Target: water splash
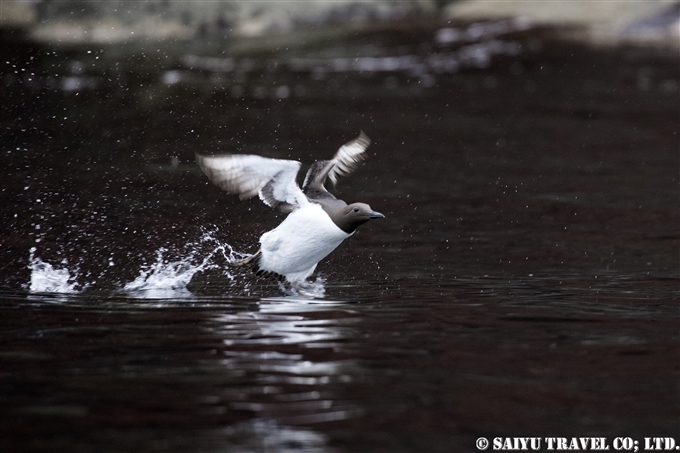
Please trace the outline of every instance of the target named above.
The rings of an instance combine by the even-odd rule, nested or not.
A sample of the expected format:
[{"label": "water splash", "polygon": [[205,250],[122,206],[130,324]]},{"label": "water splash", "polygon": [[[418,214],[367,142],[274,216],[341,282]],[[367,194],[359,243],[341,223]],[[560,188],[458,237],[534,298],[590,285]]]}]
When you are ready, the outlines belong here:
[{"label": "water splash", "polygon": [[[191,243],[186,246],[189,250],[188,255],[177,260],[171,261],[164,258],[168,250],[162,247],[156,251],[156,262],[142,269],[140,274],[134,281],[127,284],[122,288],[124,292],[133,294],[137,297],[150,298],[164,298],[189,297],[192,293],[186,288],[195,274],[210,269],[221,268],[214,260],[215,256],[221,256],[229,262],[242,258],[244,255],[237,252],[227,243],[222,243],[209,232],[205,232],[202,238],[196,243]],[[206,255],[202,259],[196,256],[200,253],[196,250],[200,243],[211,242],[217,245]],[[223,270],[225,276],[233,281],[236,277],[227,270]]]},{"label": "water splash", "polygon": [[[156,252],[156,258],[153,264],[142,267],[137,278],[121,287],[119,291],[141,298],[181,298],[193,295],[186,287],[196,273],[212,269],[221,269],[224,276],[233,282],[238,278],[227,268],[218,262],[230,262],[248,256],[235,251],[228,243],[223,243],[210,232],[205,232],[199,240],[190,242],[174,251],[164,247],[159,248]],[[84,286],[77,282],[79,272],[78,268],[68,270],[65,259],[62,267],[55,267],[36,256],[37,249],[34,247],[30,249],[29,266],[31,273],[29,291],[35,293],[60,293],[69,294],[78,293],[87,288],[97,289],[97,285],[103,274]]]},{"label": "water splash", "polygon": [[164,248],[160,248],[156,253],[157,258],[155,263],[141,270],[140,274],[134,281],[127,284],[123,287],[123,292],[135,293],[140,296],[151,298],[186,297],[192,294],[185,288],[195,273],[206,268],[208,259],[204,259],[202,263],[198,265],[191,264],[195,254],[177,261],[168,262],[162,257],[168,250]]},{"label": "water splash", "polygon": [[75,293],[79,292],[76,280],[78,274],[77,269],[72,277],[67,268],[54,268],[51,264],[43,262],[40,258],[35,256],[36,247],[30,248],[29,267],[31,274],[29,286],[29,290],[34,293]]}]

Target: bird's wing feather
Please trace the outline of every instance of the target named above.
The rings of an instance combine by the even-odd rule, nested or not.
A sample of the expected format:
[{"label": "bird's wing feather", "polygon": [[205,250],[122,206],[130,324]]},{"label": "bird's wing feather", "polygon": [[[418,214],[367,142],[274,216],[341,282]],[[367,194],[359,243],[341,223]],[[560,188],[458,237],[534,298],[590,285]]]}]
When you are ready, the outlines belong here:
[{"label": "bird's wing feather", "polygon": [[300,162],[288,160],[270,159],[255,155],[228,155],[208,156],[197,154],[197,163],[211,181],[225,191],[231,194],[237,194],[243,200],[258,195],[263,202],[273,208],[279,208],[285,212],[294,210],[306,204],[308,201],[296,182],[296,176],[301,166]]},{"label": "bird's wing feather", "polygon": [[331,160],[315,162],[309,170],[306,176],[303,186],[305,193],[310,190],[326,192],[324,185],[327,178],[330,178],[333,184],[336,185],[338,176],[345,176],[351,173],[365,157],[365,152],[371,141],[362,131],[358,137],[340,147],[336,154]]},{"label": "bird's wing feather", "polygon": [[365,152],[371,141],[365,133],[361,131],[359,136],[355,139],[341,146],[332,160],[334,163],[328,174],[328,178],[336,185],[338,176],[345,176],[351,173],[365,158]]}]

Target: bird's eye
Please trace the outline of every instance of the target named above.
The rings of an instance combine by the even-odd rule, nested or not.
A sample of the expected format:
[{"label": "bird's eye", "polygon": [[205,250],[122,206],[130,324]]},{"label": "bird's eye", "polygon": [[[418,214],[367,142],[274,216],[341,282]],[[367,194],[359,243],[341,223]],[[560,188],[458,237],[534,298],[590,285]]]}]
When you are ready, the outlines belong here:
[{"label": "bird's eye", "polygon": [[356,207],[352,210],[356,213],[357,212],[359,212],[359,208],[356,208]]}]

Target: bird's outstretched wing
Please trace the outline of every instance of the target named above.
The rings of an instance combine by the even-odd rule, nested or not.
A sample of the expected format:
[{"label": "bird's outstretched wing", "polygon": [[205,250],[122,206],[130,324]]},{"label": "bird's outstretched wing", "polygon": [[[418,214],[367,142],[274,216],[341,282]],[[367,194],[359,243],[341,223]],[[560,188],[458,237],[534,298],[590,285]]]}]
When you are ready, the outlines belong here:
[{"label": "bird's outstretched wing", "polygon": [[255,155],[227,155],[207,156],[196,153],[198,165],[211,181],[225,191],[231,194],[237,194],[241,200],[251,198],[257,194],[264,203],[273,208],[278,208],[285,212],[290,212],[308,203],[307,199],[296,182],[296,177],[301,164],[296,161],[266,158]]},{"label": "bird's outstretched wing", "polygon": [[371,141],[365,133],[361,131],[359,136],[355,139],[341,146],[331,162],[335,163],[328,173],[329,179],[336,185],[338,176],[345,176],[351,173],[366,156],[364,154]]},{"label": "bird's outstretched wing", "polygon": [[335,155],[331,160],[316,162],[309,170],[306,176],[303,186],[303,190],[317,190],[326,191],[324,186],[327,176],[335,186],[338,176],[345,176],[351,173],[365,158],[365,151],[372,141],[368,137],[362,130],[359,136],[355,139],[341,146]]}]

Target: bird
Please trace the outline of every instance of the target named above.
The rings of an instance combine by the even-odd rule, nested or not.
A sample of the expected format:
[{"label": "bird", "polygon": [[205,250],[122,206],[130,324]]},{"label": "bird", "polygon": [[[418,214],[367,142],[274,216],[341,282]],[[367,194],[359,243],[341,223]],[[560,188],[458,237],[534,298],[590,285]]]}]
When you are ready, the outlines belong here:
[{"label": "bird", "polygon": [[288,215],[277,227],[261,235],[259,251],[246,258],[232,261],[232,266],[250,266],[257,275],[270,276],[289,283],[298,293],[303,294],[302,286],[315,270],[318,263],[332,252],[346,239],[353,235],[358,227],[371,220],[385,218],[383,214],[374,210],[366,203],[357,202],[349,204],[330,193],[325,186],[327,179],[335,186],[339,177],[349,175],[365,158],[365,152],[371,141],[362,130],[358,137],[342,145],[332,159],[313,162],[306,174],[301,188],[296,181],[302,163],[294,160],[266,158],[258,155],[240,154],[207,155],[196,152],[197,163],[210,181],[227,193],[238,195],[242,201],[258,195],[262,202],[272,208],[276,208]]}]

